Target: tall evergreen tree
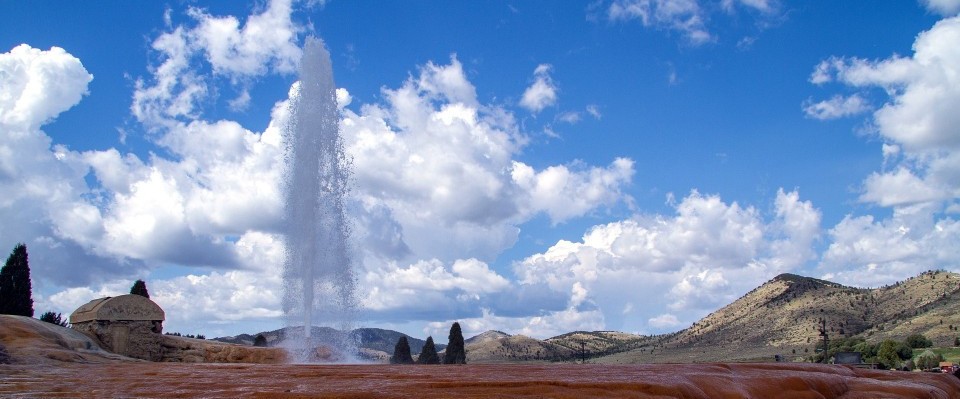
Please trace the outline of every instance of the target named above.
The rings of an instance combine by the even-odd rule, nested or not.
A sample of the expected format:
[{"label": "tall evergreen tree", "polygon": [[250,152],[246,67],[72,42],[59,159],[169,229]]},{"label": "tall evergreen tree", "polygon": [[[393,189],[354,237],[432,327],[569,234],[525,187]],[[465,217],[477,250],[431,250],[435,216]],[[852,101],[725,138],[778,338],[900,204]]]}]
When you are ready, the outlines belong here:
[{"label": "tall evergreen tree", "polygon": [[25,244],[21,243],[16,245],[0,272],[0,314],[9,314],[33,317],[34,313],[32,295],[32,288],[31,284],[27,250]]},{"label": "tall evergreen tree", "polygon": [[390,364],[412,364],[414,363],[412,358],[411,351],[407,338],[405,336],[401,336],[395,346],[394,354],[390,359]]},{"label": "tall evergreen tree", "polygon": [[459,322],[454,322],[450,330],[450,331],[443,364],[466,364],[466,356],[464,340]]},{"label": "tall evergreen tree", "polygon": [[259,334],[255,337],[253,345],[257,347],[266,347],[267,345],[267,341],[265,336],[261,333],[262,334]]},{"label": "tall evergreen tree", "polygon": [[139,295],[148,298],[150,297],[145,283],[143,280],[138,279],[131,288],[130,293],[131,294]]},{"label": "tall evergreen tree", "polygon": [[419,355],[417,362],[419,364],[440,364],[440,360],[436,350],[434,340],[433,342],[432,336],[429,336],[426,341]]}]

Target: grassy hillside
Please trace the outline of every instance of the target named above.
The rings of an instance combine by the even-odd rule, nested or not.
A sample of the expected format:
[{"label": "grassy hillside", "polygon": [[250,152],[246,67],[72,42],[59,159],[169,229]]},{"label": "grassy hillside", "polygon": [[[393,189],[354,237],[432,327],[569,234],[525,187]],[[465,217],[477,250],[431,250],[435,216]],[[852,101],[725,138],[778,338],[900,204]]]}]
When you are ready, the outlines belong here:
[{"label": "grassy hillside", "polygon": [[574,352],[570,349],[550,342],[544,341],[521,335],[510,336],[506,335],[495,339],[478,339],[466,344],[467,358],[468,363],[494,363],[524,361],[558,361],[570,359],[574,356]]},{"label": "grassy hillside", "polygon": [[655,341],[655,339],[647,336],[641,336],[627,333],[612,331],[599,331],[593,332],[577,331],[546,339],[545,342],[555,344],[566,348],[576,353],[584,351],[593,356],[627,351],[638,348]]}]

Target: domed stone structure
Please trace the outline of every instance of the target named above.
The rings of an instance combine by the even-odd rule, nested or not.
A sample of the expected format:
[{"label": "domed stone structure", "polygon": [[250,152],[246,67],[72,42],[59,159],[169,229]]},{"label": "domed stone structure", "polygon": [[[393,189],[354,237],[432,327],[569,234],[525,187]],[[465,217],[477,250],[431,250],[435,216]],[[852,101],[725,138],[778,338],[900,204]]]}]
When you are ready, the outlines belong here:
[{"label": "domed stone structure", "polygon": [[162,323],[165,319],[165,313],[158,305],[149,299],[139,295],[130,294],[113,297],[106,297],[93,300],[75,310],[70,317],[72,328],[98,340],[104,348],[118,354],[151,361],[159,361],[162,357]]}]

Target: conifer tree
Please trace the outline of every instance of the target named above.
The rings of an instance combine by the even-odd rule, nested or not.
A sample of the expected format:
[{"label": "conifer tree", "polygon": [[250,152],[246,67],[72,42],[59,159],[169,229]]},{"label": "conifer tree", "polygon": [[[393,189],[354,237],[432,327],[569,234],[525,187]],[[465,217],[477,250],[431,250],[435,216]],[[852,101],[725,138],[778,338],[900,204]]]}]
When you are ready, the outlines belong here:
[{"label": "conifer tree", "polygon": [[417,362],[419,364],[440,364],[440,360],[436,350],[434,340],[433,342],[432,336],[429,336],[426,341],[419,355]]},{"label": "conifer tree", "polygon": [[67,320],[63,319],[61,313],[55,313],[51,311],[43,313],[39,319],[42,321],[61,326],[66,327],[68,323]]},{"label": "conifer tree", "polygon": [[253,345],[257,347],[266,347],[267,345],[267,341],[264,335],[262,334],[258,334],[255,338]]},{"label": "conifer tree", "polygon": [[466,364],[466,356],[464,340],[459,322],[454,322],[450,330],[443,364]]},{"label": "conifer tree", "polygon": [[414,364],[412,357],[410,347],[406,336],[401,336],[395,346],[394,353],[390,360],[390,364]]},{"label": "conifer tree", "polygon": [[131,288],[130,293],[131,294],[139,295],[148,298],[150,297],[145,283],[143,280],[138,279]]},{"label": "conifer tree", "polygon": [[21,243],[16,245],[0,272],[0,314],[7,314],[33,317],[34,313],[32,295],[32,290],[27,250],[25,244]]}]

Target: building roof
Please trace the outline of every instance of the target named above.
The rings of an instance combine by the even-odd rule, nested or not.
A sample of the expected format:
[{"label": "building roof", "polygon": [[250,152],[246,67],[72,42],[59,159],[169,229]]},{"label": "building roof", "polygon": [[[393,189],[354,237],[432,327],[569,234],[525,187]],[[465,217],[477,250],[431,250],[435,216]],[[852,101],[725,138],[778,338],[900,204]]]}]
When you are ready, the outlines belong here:
[{"label": "building roof", "polygon": [[70,323],[80,323],[90,321],[165,321],[165,313],[156,303],[145,297],[133,294],[127,294],[114,297],[106,297],[93,300],[81,306],[70,315]]}]

